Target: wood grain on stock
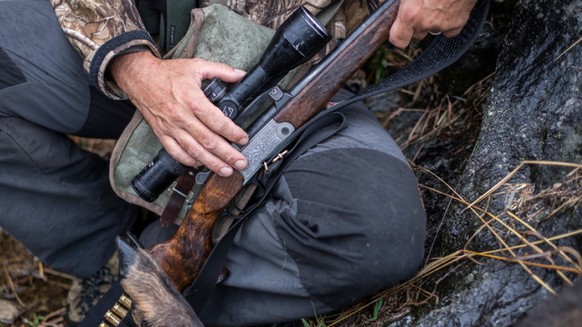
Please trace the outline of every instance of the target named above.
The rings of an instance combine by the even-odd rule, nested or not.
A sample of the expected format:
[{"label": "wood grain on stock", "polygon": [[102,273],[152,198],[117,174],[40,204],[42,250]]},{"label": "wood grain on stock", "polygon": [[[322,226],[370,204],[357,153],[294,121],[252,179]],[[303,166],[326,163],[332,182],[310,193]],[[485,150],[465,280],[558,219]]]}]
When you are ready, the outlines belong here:
[{"label": "wood grain on stock", "polygon": [[[167,242],[156,245],[149,249],[180,292],[194,281],[212,249],[211,237],[215,222],[221,212],[243,187],[243,176],[237,171],[231,177],[225,178],[213,174],[206,183],[200,194],[172,239]],[[396,16],[398,8],[398,0],[382,14],[382,19],[376,19],[366,26],[362,24],[363,31],[355,41],[347,45],[346,50],[339,55],[293,99],[284,108],[274,119],[278,122],[289,122],[297,128],[306,122],[322,109],[327,102],[388,38],[390,28]]]},{"label": "wood grain on stock", "polygon": [[173,237],[167,242],[153,246],[150,251],[167,274],[178,290],[182,291],[194,281],[212,249],[212,233],[216,220],[223,210],[242,188],[244,177],[236,170],[230,177],[221,177],[213,173],[202,189],[200,194]]}]

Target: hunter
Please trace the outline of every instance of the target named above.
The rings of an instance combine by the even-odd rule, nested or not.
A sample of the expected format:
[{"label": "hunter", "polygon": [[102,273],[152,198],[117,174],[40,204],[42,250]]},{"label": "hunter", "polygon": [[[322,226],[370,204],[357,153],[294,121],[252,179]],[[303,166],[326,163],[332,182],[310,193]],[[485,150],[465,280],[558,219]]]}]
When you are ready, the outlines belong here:
[{"label": "hunter", "polygon": [[[216,77],[226,82],[236,82],[246,73],[227,65],[198,59],[161,60],[163,53],[144,25],[133,0],[25,0],[0,0],[0,225],[46,264],[80,279],[69,295],[69,320],[78,323],[112,282],[114,273],[107,264],[115,253],[115,237],[135,228],[141,209],[119,198],[110,186],[108,160],[83,150],[67,135],[109,139],[118,137],[138,109],[169,153],[181,163],[194,167],[203,165],[224,177],[246,167],[248,161],[229,143],[246,144],[249,136],[214,106],[201,91],[202,81]],[[399,147],[361,102],[341,110],[349,122],[346,129],[310,149],[291,164],[278,181],[265,204],[255,211],[238,233],[225,265],[229,273],[217,286],[203,312],[197,313],[206,326],[240,326],[278,323],[331,312],[413,276],[424,259],[425,215],[417,188],[417,180]],[[422,39],[430,32],[452,37],[460,32],[477,0],[403,0],[388,40],[395,46],[404,48],[414,39]],[[301,4],[316,14],[334,0],[275,1],[245,0],[199,0],[201,8],[218,2],[254,22],[274,29]],[[343,38],[379,4],[372,0],[344,0],[328,27],[336,41]],[[139,236],[146,247],[168,238],[177,226],[161,227],[155,218]],[[337,95],[345,98],[347,90]]]}]

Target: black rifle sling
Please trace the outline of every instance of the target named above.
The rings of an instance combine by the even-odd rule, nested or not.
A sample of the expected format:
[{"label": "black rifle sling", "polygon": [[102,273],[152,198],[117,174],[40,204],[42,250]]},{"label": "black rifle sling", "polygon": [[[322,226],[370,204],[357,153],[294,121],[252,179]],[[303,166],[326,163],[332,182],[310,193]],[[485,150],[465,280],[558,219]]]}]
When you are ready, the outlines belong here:
[{"label": "black rifle sling", "polygon": [[385,79],[376,85],[369,88],[352,97],[334,104],[319,114],[300,128],[285,142],[274,151],[275,156],[289,146],[291,142],[295,144],[283,160],[278,161],[278,166],[271,167],[271,172],[263,177],[260,182],[263,193],[259,201],[254,202],[235,222],[214,248],[205,264],[199,273],[197,278],[184,294],[196,312],[201,312],[216,284],[230,246],[239,228],[253,211],[264,202],[269,192],[285,169],[293,160],[312,147],[344,128],[343,115],[338,113],[330,114],[348,105],[372,96],[387,92],[408,85],[435,74],[456,61],[469,49],[477,38],[484,24],[489,8],[489,0],[481,0],[474,9],[467,23],[460,34],[453,38],[446,38],[442,35],[437,36],[422,54],[403,69]]},{"label": "black rifle sling", "polygon": [[389,76],[375,85],[365,89],[356,95],[343,101],[333,104],[332,109],[335,110],[376,95],[382,94],[395,89],[406,86],[433,75],[457,61],[473,44],[479,35],[485,22],[489,9],[489,0],[481,0],[474,8],[466,24],[460,34],[453,38],[446,38],[442,34],[438,35],[422,53],[403,69]]}]

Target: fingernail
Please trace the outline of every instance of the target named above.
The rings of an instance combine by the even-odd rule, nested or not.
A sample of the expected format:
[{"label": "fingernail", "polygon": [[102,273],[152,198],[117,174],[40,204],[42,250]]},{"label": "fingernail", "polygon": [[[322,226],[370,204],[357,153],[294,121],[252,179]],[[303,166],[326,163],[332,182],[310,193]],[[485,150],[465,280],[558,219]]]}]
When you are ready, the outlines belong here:
[{"label": "fingernail", "polygon": [[233,172],[232,168],[230,167],[223,167],[219,170],[219,174],[224,177],[226,177],[230,176]]},{"label": "fingernail", "polygon": [[247,165],[246,161],[244,160],[238,160],[234,163],[234,167],[239,170],[245,169]]},{"label": "fingernail", "polygon": [[236,142],[240,145],[245,145],[247,144],[249,140],[248,137],[244,136],[246,137],[244,137],[238,140],[240,141]]},{"label": "fingernail", "polygon": [[244,74],[247,72],[245,71],[237,68],[233,69],[236,70],[234,71],[240,74]]}]

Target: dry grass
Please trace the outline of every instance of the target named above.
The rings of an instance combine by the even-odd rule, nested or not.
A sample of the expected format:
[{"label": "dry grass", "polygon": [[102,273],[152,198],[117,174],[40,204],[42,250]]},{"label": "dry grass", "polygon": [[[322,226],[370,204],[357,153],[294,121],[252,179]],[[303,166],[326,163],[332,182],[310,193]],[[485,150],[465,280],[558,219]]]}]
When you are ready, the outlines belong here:
[{"label": "dry grass", "polygon": [[108,159],[113,151],[114,147],[116,143],[116,140],[110,139],[103,139],[85,138],[74,136],[68,136],[82,148],[88,151],[95,153],[104,158]]},{"label": "dry grass", "polygon": [[[438,194],[463,206],[482,224],[473,237],[481,233],[489,232],[496,236],[500,246],[486,251],[471,251],[472,238],[465,247],[442,257],[429,257],[426,264],[415,277],[406,282],[380,293],[364,302],[337,314],[319,318],[309,322],[311,326],[381,326],[407,313],[411,308],[439,302],[438,285],[462,264],[469,262],[484,263],[488,260],[497,260],[521,266],[531,277],[550,292],[555,294],[555,290],[533,271],[533,267],[543,268],[554,272],[568,284],[572,284],[572,276],[582,275],[582,258],[579,252],[571,247],[559,246],[557,242],[566,238],[571,238],[582,234],[582,229],[558,235],[544,235],[536,229],[536,225],[554,217],[560,212],[564,212],[577,207],[582,203],[582,165],[557,162],[523,162],[513,172],[476,200],[471,202],[467,200],[443,180],[430,171],[417,167],[424,174],[428,174],[440,180],[447,192],[421,184],[426,191]],[[565,179],[556,183],[550,188],[533,193],[531,185],[509,184],[510,176],[526,165],[538,165],[564,167],[570,170]],[[492,212],[488,210],[487,201],[490,197],[510,195],[505,209],[500,212]],[[377,307],[380,302],[383,307],[378,311]],[[546,203],[552,203],[549,209]],[[543,215],[541,206],[545,207]]]},{"label": "dry grass", "polygon": [[[0,297],[11,301],[21,314],[18,320],[9,326],[42,326],[46,327],[53,326],[64,326],[65,298],[71,283],[72,277],[46,267],[26,250],[24,246],[0,230],[0,262],[1,266],[0,281]],[[0,327],[9,325],[0,323]]]},{"label": "dry grass", "polygon": [[[395,139],[403,150],[414,148],[414,153],[409,160],[415,163],[429,141],[445,138],[453,135],[465,135],[472,129],[476,128],[476,121],[480,118],[482,106],[495,74],[490,74],[466,90],[462,97],[452,97],[445,95],[434,101],[433,106],[422,108],[399,108],[379,119],[386,129],[399,117],[406,114],[413,113],[420,116],[408,131],[395,136]],[[435,95],[441,95],[437,85],[428,81],[422,81],[413,86],[413,90],[401,90],[412,96],[412,103],[418,103],[417,95],[429,93]]]}]

